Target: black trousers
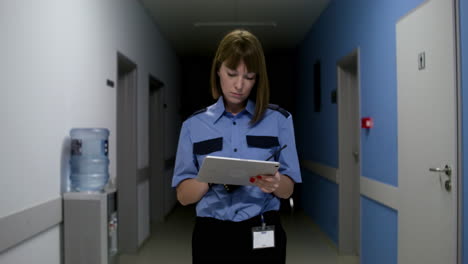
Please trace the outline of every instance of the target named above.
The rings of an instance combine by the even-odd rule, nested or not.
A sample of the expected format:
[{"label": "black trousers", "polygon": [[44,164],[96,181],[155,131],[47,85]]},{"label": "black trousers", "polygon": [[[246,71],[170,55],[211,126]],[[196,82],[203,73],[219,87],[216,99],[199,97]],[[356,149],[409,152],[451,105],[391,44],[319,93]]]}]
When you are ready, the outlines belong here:
[{"label": "black trousers", "polygon": [[263,263],[274,264],[285,264],[286,258],[286,243],[287,241],[286,234],[281,224],[279,213],[276,211],[270,211],[263,214],[267,226],[271,225],[275,226],[275,248],[253,249],[253,242],[252,227],[256,227],[261,226],[261,220],[260,216],[255,217],[241,222],[224,221],[212,218],[197,217],[192,237],[192,254],[193,264],[223,263],[252,263],[259,264]]}]

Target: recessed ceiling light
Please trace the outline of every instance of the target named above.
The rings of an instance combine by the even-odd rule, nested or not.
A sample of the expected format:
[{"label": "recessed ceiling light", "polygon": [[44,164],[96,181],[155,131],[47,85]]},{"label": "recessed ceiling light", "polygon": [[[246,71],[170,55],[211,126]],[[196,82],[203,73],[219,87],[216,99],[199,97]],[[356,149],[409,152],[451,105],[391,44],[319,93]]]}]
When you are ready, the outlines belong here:
[{"label": "recessed ceiling light", "polygon": [[193,23],[194,27],[203,27],[232,26],[258,26],[271,27],[275,27],[277,26],[276,22],[257,22],[237,21],[226,21],[224,22],[197,22]]}]

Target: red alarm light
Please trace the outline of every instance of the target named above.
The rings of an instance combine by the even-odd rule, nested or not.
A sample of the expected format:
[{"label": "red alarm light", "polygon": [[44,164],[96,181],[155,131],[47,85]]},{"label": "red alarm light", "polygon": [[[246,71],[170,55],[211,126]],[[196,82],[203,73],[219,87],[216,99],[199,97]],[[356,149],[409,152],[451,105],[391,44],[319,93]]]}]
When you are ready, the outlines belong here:
[{"label": "red alarm light", "polygon": [[361,119],[361,127],[364,128],[369,129],[373,127],[373,119],[370,117],[365,117]]}]

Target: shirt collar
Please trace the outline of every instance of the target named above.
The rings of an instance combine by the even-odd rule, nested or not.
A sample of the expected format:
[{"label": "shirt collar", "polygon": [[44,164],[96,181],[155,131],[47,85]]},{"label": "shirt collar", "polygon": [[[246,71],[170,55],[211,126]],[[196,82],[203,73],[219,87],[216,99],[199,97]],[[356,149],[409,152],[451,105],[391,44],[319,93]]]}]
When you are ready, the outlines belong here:
[{"label": "shirt collar", "polygon": [[[209,112],[210,112],[213,119],[213,123],[216,123],[225,112],[225,107],[223,99],[223,96],[220,96],[215,104],[209,107]],[[246,107],[244,110],[252,116],[254,115],[255,111],[255,104],[252,100],[248,100]]]},{"label": "shirt collar", "polygon": [[212,114],[213,122],[214,123],[222,116],[225,111],[225,108],[223,98],[224,97],[220,96],[217,101],[214,105],[210,106],[211,109],[209,109]]},{"label": "shirt collar", "polygon": [[256,106],[254,102],[253,101],[249,99],[246,106],[245,110],[252,116],[254,115]]}]

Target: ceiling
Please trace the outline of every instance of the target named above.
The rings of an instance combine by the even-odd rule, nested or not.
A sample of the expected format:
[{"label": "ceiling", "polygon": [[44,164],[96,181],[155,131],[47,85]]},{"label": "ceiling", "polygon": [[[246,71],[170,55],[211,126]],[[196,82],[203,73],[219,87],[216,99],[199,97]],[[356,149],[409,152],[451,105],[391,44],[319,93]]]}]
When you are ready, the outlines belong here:
[{"label": "ceiling", "polygon": [[139,0],[154,19],[160,31],[169,41],[179,55],[202,55],[213,54],[219,41],[225,33],[234,28],[244,28],[250,30],[260,39],[266,52],[294,48],[302,41],[313,24],[331,0]]}]

